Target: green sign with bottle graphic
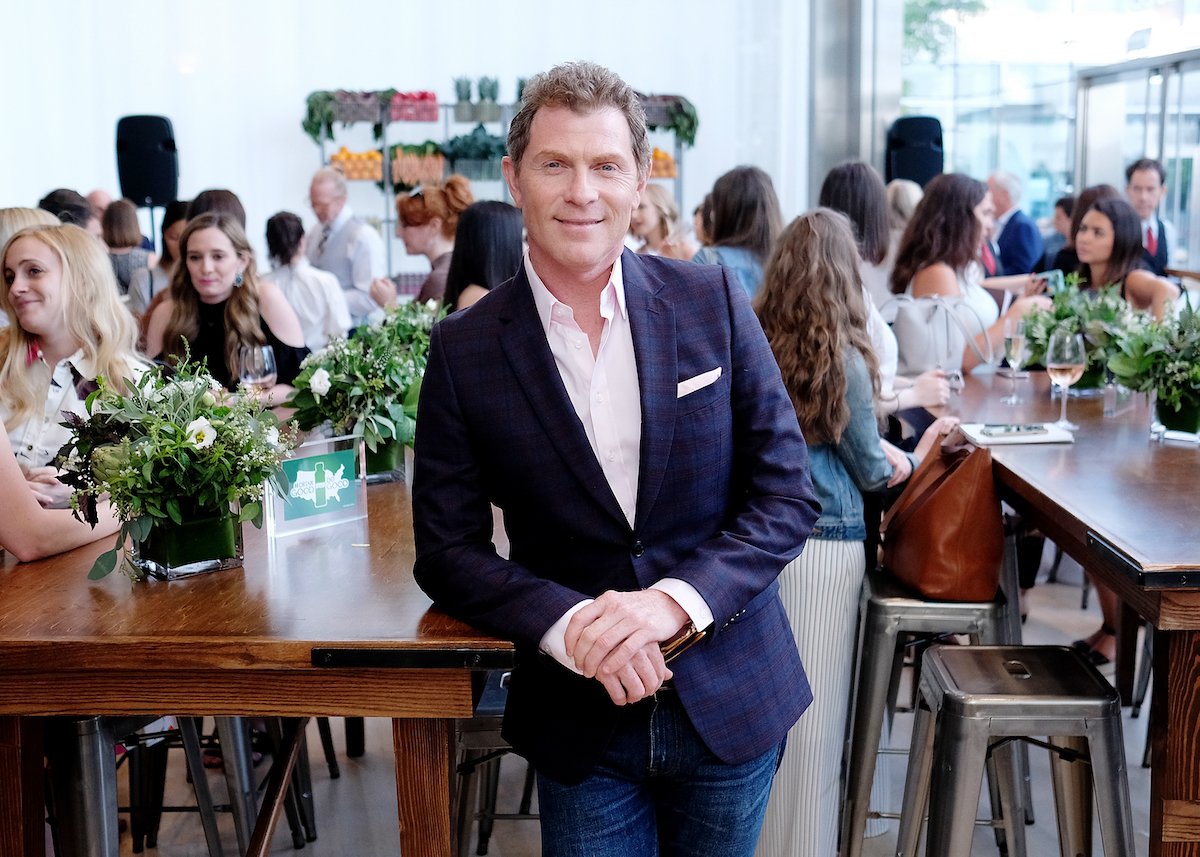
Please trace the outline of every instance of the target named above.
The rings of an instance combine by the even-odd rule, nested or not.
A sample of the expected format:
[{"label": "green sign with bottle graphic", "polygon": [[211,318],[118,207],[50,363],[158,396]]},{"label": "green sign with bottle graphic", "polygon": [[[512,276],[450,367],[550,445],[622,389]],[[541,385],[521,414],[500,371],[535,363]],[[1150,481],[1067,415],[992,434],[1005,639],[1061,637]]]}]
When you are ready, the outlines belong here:
[{"label": "green sign with bottle graphic", "polygon": [[284,510],[284,520],[291,520],[325,514],[355,507],[358,501],[357,468],[356,450],[353,448],[293,459],[284,462],[282,466],[288,481],[288,494]]}]

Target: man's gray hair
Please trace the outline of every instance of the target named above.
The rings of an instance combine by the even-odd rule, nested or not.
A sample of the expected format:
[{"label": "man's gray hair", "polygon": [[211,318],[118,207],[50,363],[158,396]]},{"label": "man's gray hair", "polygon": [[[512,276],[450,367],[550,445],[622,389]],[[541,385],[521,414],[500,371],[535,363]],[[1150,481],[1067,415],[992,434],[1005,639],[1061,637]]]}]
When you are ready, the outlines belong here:
[{"label": "man's gray hair", "polygon": [[647,136],[644,109],[635,91],[614,72],[595,63],[581,61],[561,64],[548,71],[537,74],[527,82],[518,111],[510,126],[507,143],[509,155],[517,171],[529,142],[533,117],[541,107],[566,107],[581,114],[609,107],[617,109],[625,116],[630,129],[633,153],[639,177],[649,175],[651,149]]},{"label": "man's gray hair", "polygon": [[347,187],[344,175],[341,171],[333,167],[326,166],[319,169],[314,175],[311,184],[329,184],[333,185],[337,198],[345,198],[347,195]]},{"label": "man's gray hair", "polygon": [[1003,171],[996,171],[991,175],[991,179],[1008,193],[1014,206],[1020,201],[1023,189],[1023,184],[1020,178],[1011,172]]}]

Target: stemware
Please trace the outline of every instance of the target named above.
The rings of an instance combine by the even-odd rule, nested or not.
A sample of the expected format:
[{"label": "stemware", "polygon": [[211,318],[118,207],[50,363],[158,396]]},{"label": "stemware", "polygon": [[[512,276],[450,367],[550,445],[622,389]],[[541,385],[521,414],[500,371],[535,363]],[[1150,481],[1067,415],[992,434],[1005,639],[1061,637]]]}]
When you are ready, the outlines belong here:
[{"label": "stemware", "polygon": [[273,349],[270,345],[243,345],[239,351],[239,380],[247,387],[259,393],[265,392],[275,385],[277,377],[276,361]]},{"label": "stemware", "polygon": [[1050,337],[1047,348],[1046,363],[1047,372],[1052,383],[1060,388],[1062,403],[1059,420],[1053,425],[1072,432],[1079,427],[1066,419],[1066,404],[1068,396],[1068,388],[1082,377],[1086,364],[1086,355],[1082,336],[1062,328],[1054,330]]},{"label": "stemware", "polygon": [[1023,377],[1020,371],[1023,364],[1028,358],[1024,319],[1007,319],[1004,324],[1004,355],[1008,363],[1009,368],[1008,375],[1011,387],[1009,395],[1002,398],[1001,402],[1006,405],[1015,406],[1023,401],[1017,393],[1017,381],[1019,377]]}]

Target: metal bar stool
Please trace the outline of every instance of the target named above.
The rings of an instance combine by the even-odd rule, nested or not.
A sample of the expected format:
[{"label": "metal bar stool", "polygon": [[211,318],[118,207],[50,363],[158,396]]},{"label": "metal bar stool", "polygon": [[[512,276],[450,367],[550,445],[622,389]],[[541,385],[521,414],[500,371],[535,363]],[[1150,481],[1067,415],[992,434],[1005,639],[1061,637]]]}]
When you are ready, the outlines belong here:
[{"label": "metal bar stool", "polygon": [[[1009,845],[1024,850],[1024,825],[1011,822],[1020,815],[1011,809],[1018,801],[1013,738],[1047,734],[1049,743],[1033,742],[1049,748],[1061,852],[1064,857],[1091,853],[1092,803],[1088,779],[1095,793],[1104,853],[1109,857],[1134,854],[1132,815],[1123,745],[1119,695],[1078,650],[1060,646],[981,646],[977,647],[935,647],[925,655],[920,684],[922,703],[915,720],[896,852],[898,857],[915,857],[926,806],[938,807],[930,816],[927,853],[931,857],[969,854],[985,759],[996,749],[1002,749],[1004,758],[998,766],[1003,814]],[[1090,774],[1077,762],[1090,763]]]},{"label": "metal bar stool", "polygon": [[851,709],[851,739],[848,749],[847,788],[843,811],[842,851],[845,857],[861,857],[870,797],[883,724],[894,674],[902,665],[903,653],[898,644],[903,634],[967,634],[973,643],[998,643],[1006,640],[1006,600],[1001,593],[990,602],[941,602],[928,600],[897,582],[891,575],[878,570],[869,573],[864,581],[860,652],[857,685]]}]

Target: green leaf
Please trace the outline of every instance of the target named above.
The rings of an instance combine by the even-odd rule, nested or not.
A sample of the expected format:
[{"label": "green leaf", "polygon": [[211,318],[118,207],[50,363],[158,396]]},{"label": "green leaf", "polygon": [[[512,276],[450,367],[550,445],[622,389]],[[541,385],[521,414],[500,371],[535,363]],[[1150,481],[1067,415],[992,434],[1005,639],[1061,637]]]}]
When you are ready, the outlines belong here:
[{"label": "green leaf", "polygon": [[177,499],[173,497],[167,500],[166,507],[167,514],[174,523],[178,525],[183,523],[179,504]]},{"label": "green leaf", "polygon": [[134,542],[141,543],[147,539],[154,523],[154,519],[149,516],[141,516],[126,523],[123,528]]},{"label": "green leaf", "polygon": [[241,505],[239,512],[239,522],[245,522],[254,521],[256,527],[261,527],[261,517],[263,513],[262,503],[257,502],[251,502]]},{"label": "green leaf", "polygon": [[113,549],[102,554],[98,557],[89,572],[88,577],[91,580],[98,580],[104,578],[115,569],[118,559],[118,548],[114,547]]}]

